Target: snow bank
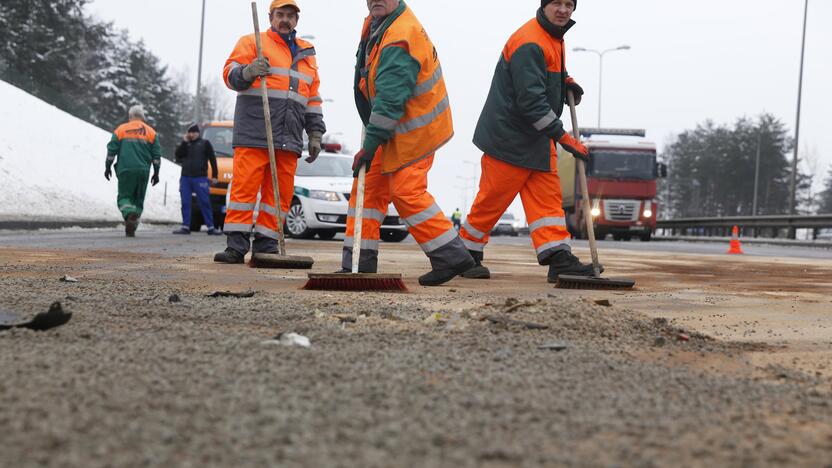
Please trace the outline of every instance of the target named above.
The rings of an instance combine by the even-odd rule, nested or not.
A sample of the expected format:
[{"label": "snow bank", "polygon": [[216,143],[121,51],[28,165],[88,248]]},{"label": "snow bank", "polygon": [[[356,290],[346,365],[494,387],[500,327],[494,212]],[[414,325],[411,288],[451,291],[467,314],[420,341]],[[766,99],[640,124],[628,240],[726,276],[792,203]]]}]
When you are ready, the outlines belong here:
[{"label": "snow bank", "polygon": [[[104,179],[106,147],[112,134],[72,116],[5,82],[0,81],[0,175],[0,189],[3,195],[0,199],[0,220],[74,220],[119,221],[122,217],[116,206],[117,182],[114,176],[109,182]],[[161,182],[155,187],[148,186],[143,220],[161,222],[181,222],[178,182],[180,170],[175,164],[163,159],[160,174]],[[163,195],[167,184],[167,196]]]}]

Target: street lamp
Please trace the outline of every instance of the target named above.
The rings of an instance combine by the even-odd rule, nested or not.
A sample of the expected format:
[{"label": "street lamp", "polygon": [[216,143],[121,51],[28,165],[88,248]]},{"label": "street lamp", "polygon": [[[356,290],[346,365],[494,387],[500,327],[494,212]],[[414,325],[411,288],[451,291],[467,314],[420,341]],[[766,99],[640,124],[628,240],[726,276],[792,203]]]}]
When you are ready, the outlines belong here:
[{"label": "street lamp", "polygon": [[195,111],[195,123],[200,125],[201,109],[201,85],[203,61],[203,52],[204,36],[205,22],[206,0],[202,0],[202,7],[201,22],[200,37],[199,52],[198,67],[197,86],[195,106],[194,113]]},{"label": "street lamp", "polygon": [[604,55],[610,52],[630,50],[632,48],[628,45],[623,45],[618,47],[601,51],[579,47],[573,49],[574,52],[584,52],[593,53],[599,56],[599,81],[598,104],[598,128],[601,128],[602,90],[603,61]]},{"label": "street lamp", "polygon": [[[798,93],[797,113],[795,129],[794,154],[792,164],[792,168],[790,184],[790,214],[795,216],[797,205],[796,200],[797,178],[798,161],[801,112],[802,96],[804,68],[805,52],[806,35],[809,0],[805,0],[801,54]],[[795,238],[796,233],[795,228],[789,229],[789,238]]]}]

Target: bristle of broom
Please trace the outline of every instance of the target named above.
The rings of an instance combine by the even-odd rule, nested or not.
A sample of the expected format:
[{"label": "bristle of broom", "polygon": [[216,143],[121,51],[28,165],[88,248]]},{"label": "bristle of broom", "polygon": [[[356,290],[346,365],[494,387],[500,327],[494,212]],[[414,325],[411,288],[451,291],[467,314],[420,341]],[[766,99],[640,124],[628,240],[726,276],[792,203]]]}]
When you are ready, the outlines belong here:
[{"label": "bristle of broom", "polygon": [[311,278],[304,287],[305,290],[331,291],[363,291],[368,292],[372,291],[401,292],[409,291],[405,284],[401,279],[380,278],[350,278],[345,276],[341,278]]},{"label": "bristle of broom", "polygon": [[593,290],[626,290],[634,288],[634,283],[611,281],[607,281],[594,278],[588,278],[584,280],[573,279],[565,280],[559,278],[556,287],[560,289]]}]

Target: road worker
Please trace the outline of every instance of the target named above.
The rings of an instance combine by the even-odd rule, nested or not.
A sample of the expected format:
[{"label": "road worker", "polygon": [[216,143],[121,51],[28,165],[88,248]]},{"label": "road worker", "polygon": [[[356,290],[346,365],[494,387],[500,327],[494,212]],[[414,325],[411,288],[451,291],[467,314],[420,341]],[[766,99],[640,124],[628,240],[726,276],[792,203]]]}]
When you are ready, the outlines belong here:
[{"label": "road worker", "polygon": [[161,147],[155,130],[145,122],[145,112],[141,106],[137,105],[130,108],[128,112],[128,122],[120,126],[115,130],[107,147],[108,151],[105,168],[105,179],[110,181],[114,164],[118,181],[118,192],[117,203],[125,222],[125,232],[127,237],[134,237],[142,214],[151,166],[153,167],[153,175],[150,179],[153,186],[159,184],[159,172],[161,164]]},{"label": "road worker", "polygon": [[578,0],[543,0],[536,16],[513,34],[505,46],[495,72],[489,94],[475,131],[474,144],[483,151],[480,189],[461,231],[463,241],[478,264],[462,276],[469,278],[490,278],[490,272],[482,263],[491,230],[519,193],[529,225],[533,245],[540,265],[549,267],[548,282],[556,282],[559,274],[593,275],[592,265],[582,264],[572,253],[563,209],[560,179],[558,175],[556,142],[577,158],[588,160],[589,152],[583,144],[565,131],[560,117],[564,108],[566,90],[572,90],[578,102],[584,91],[566,71],[564,35],[575,23],[571,18]]},{"label": "road worker", "polygon": [[[233,264],[242,263],[250,248],[255,253],[278,253],[277,236],[278,222],[283,223],[292,201],[296,168],[303,149],[303,130],[307,132],[309,138],[307,162],[314,162],[322,148],[322,139],[326,129],[323,118],[316,53],[312,44],[297,37],[296,27],[299,21],[300,9],[295,0],[275,0],[270,3],[269,18],[272,27],[261,35],[263,59],[257,57],[254,34],[241,37],[227,61],[224,70],[224,79],[227,86],[238,93],[235,113],[232,145],[234,149],[233,174],[224,230],[227,237],[227,249],[214,257],[216,262]],[[278,181],[281,206],[275,207],[261,92],[261,79],[266,79],[271,111],[271,121],[276,154]],[[258,194],[261,198],[252,243],[250,238]]]},{"label": "road worker", "polygon": [[[475,264],[451,223],[427,191],[427,175],[433,163],[435,152],[453,137],[453,127],[449,101],[436,49],[413,12],[403,0],[367,0],[369,15],[365,20],[358,52],[355,80],[355,93],[357,108],[366,130],[361,149],[355,157],[353,167],[356,177],[362,165],[367,169],[359,271],[374,274],[377,270],[380,228],[391,200],[412,235],[430,260],[432,270],[418,279],[422,286],[436,286],[449,281]],[[357,183],[353,183],[342,262],[343,273],[351,268],[355,219],[354,214]]]}]

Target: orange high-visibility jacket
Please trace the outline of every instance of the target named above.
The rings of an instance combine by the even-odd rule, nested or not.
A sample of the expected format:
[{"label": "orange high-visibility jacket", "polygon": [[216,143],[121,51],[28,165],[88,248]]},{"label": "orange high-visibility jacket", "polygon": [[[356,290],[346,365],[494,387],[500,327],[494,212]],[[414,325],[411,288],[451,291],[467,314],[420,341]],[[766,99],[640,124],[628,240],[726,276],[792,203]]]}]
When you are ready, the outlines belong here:
[{"label": "orange high-visibility jacket", "polygon": [[117,169],[118,173],[137,170],[149,171],[152,164],[158,171],[161,164],[161,146],[155,130],[151,126],[140,120],[132,120],[121,125],[115,130],[107,147],[108,151],[107,160],[111,163],[118,158]]},{"label": "orange high-visibility jacket", "polygon": [[[370,50],[366,51],[365,62],[366,78],[362,77],[359,82],[361,93],[370,101],[371,113],[367,123],[391,132],[391,137],[381,145],[382,173],[390,173],[431,155],[451,139],[454,133],[449,100],[437,51],[420,22],[405,3],[401,2],[399,8],[391,16],[390,23]],[[404,90],[409,96],[405,104],[403,116],[396,119],[379,111],[380,105],[374,101],[379,91],[377,84],[382,52],[389,47],[397,47],[406,51],[420,66],[414,89]],[[371,33],[372,17],[365,19],[362,35],[363,45]]]},{"label": "orange high-visibility jacket", "polygon": [[[289,47],[280,35],[272,30],[261,33],[262,54],[270,63],[270,74],[266,78],[270,104],[273,135],[276,149],[301,154],[303,149],[303,131],[326,133],[326,128],[323,120],[322,99],[319,94],[320,79],[313,44],[296,38],[297,52],[294,58]],[[234,121],[233,147],[267,148],[267,144],[259,77],[250,82],[243,78],[243,68],[257,58],[255,35],[241,37],[225,64],[224,79],[227,86],[238,93]]]}]

